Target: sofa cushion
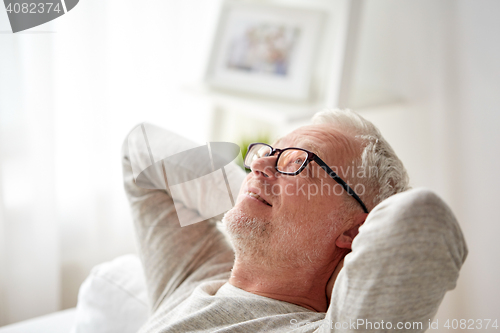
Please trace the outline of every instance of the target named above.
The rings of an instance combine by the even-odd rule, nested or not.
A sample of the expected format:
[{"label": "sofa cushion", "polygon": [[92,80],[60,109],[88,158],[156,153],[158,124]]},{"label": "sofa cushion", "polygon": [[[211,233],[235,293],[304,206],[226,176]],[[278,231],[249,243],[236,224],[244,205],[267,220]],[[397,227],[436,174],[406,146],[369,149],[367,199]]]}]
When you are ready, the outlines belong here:
[{"label": "sofa cushion", "polygon": [[148,318],[149,310],[145,280],[140,260],[137,255],[129,254],[99,265],[93,268],[89,276],[82,285],[79,291],[75,326],[74,326],[71,333],[95,333],[106,332],[135,333]]}]

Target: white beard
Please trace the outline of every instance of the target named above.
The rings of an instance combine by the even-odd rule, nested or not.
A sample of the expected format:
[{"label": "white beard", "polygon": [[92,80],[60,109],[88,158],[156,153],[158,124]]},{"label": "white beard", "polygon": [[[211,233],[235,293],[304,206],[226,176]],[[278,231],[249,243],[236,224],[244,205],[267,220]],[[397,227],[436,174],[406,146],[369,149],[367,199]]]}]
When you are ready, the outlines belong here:
[{"label": "white beard", "polygon": [[224,216],[222,220],[223,227],[234,249],[237,256],[252,256],[265,257],[268,251],[269,241],[272,232],[271,227],[271,223],[260,218],[249,216],[235,207],[227,212]]},{"label": "white beard", "polygon": [[320,258],[325,246],[329,243],[327,239],[335,234],[335,223],[332,222],[331,228],[317,237],[317,238],[306,243],[300,230],[297,226],[302,222],[298,221],[292,222],[293,216],[282,216],[276,221],[269,221],[256,217],[252,217],[235,207],[225,214],[222,220],[223,228],[233,247],[238,260],[257,262],[263,265],[267,265],[275,267],[281,266],[294,267],[301,267],[308,266],[314,261]]}]

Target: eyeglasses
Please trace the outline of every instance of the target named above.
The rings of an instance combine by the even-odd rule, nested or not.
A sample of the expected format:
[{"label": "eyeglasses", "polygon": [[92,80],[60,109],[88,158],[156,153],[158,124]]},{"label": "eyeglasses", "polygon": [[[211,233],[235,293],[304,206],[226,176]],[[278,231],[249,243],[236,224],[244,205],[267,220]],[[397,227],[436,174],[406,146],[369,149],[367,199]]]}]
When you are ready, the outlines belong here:
[{"label": "eyeglasses", "polygon": [[346,182],[339,177],[330,167],[314,153],[304,149],[291,147],[283,149],[278,149],[263,143],[253,143],[249,145],[244,161],[244,166],[249,169],[252,162],[263,157],[269,157],[277,154],[275,168],[279,173],[292,176],[300,174],[311,161],[315,161],[330,177],[343,187],[343,189],[359,203],[365,213],[368,213],[366,206],[352,188],[348,186]]}]

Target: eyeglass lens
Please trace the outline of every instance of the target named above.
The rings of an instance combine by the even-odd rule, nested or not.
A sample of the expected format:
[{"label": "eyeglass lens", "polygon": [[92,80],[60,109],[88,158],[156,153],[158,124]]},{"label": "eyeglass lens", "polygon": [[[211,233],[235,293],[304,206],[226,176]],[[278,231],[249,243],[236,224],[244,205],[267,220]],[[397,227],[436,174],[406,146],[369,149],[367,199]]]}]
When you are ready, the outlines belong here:
[{"label": "eyeglass lens", "polygon": [[[307,152],[300,150],[292,149],[288,149],[283,151],[279,157],[277,165],[277,169],[281,172],[289,173],[293,173],[298,171],[306,161],[308,156]],[[245,167],[250,168],[252,162],[262,157],[265,157],[270,155],[272,151],[270,147],[262,144],[258,144],[253,146],[247,153],[245,160]]]},{"label": "eyeglass lens", "polygon": [[282,172],[291,173],[297,172],[302,166],[306,162],[308,155],[306,152],[299,150],[291,149],[283,151],[279,158],[277,165],[278,170]]},{"label": "eyeglass lens", "polygon": [[272,150],[270,147],[262,144],[257,144],[252,146],[250,150],[246,154],[244,162],[245,166],[246,167],[250,169],[251,164],[256,160],[262,157],[268,156],[271,154]]}]

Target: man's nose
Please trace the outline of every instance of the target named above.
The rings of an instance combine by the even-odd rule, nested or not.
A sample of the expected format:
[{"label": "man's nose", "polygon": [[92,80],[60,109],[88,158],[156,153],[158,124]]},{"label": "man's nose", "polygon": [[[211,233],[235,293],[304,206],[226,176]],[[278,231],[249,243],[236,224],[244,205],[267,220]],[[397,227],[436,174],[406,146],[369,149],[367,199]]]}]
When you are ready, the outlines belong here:
[{"label": "man's nose", "polygon": [[268,179],[271,178],[277,178],[279,173],[275,168],[277,156],[270,156],[268,157],[262,157],[253,161],[251,165],[251,169],[254,174],[259,177],[264,177]]}]

